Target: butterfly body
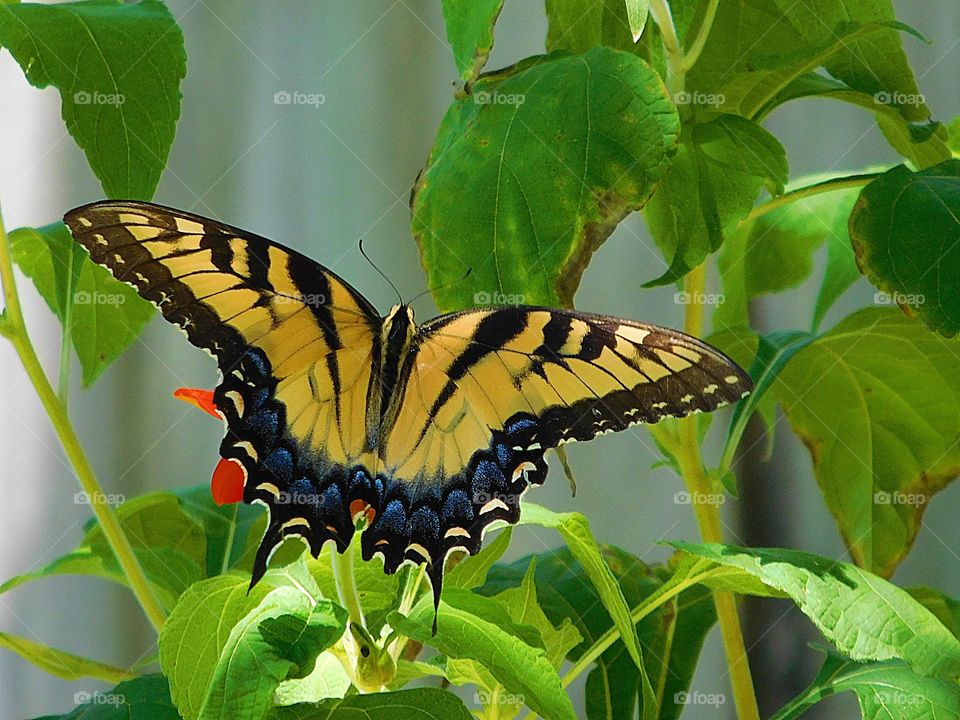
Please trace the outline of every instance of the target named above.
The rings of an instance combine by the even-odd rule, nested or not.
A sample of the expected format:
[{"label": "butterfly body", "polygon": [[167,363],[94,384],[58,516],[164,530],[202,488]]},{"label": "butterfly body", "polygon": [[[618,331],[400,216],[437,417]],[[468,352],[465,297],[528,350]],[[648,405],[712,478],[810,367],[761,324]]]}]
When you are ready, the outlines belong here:
[{"label": "butterfly body", "polygon": [[388,574],[405,562],[426,565],[438,601],[446,557],[456,549],[476,554],[486,528],[495,521],[518,522],[521,495],[547,477],[546,451],[565,443],[697,411],[710,411],[745,396],[751,386],[747,375],[723,354],[696,339],[666,328],[595,314],[528,306],[472,309],[442,316],[418,326],[408,305],[396,305],[385,318],[342,279],[306,257],[256,235],[185,212],[143,202],[107,201],[73,209],[64,219],[91,257],[156,305],[166,319],[182,328],[192,343],[214,354],[222,375],[213,400],[227,427],[219,452],[243,470],[243,501],[267,506],[270,522],[254,562],[253,583],[265,573],[271,553],[290,535],[302,538],[315,556],[331,540],[342,553],[350,543],[361,514],[367,520],[360,540],[365,560],[381,554]]}]

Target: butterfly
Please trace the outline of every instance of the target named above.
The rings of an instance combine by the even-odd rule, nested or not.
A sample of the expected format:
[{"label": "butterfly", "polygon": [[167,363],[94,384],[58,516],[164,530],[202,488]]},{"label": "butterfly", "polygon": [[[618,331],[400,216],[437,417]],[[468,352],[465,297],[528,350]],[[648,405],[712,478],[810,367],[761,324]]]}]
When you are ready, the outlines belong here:
[{"label": "butterfly", "polygon": [[723,353],[695,338],[664,327],[585,312],[529,306],[475,308],[440,316],[418,327],[409,305],[397,305],[383,318],[364,297],[336,274],[305,256],[262,237],[194,214],[144,202],[102,201],[74,209],[64,217],[75,239],[118,279],[130,284],[196,345],[215,356],[222,377],[212,399],[227,428],[219,453],[243,475],[243,501],[267,506],[270,520],[253,565],[251,586],[263,576],[273,552],[287,536],[301,537],[315,557],[328,540],[344,553],[362,515],[367,519],[360,539],[364,559],[383,558],[385,572],[394,573],[402,563],[425,564],[438,606],[446,558],[455,550],[478,553],[485,529],[495,522],[518,523],[523,492],[544,482],[548,470],[544,452],[559,445],[736,402],[752,389],[750,377]]}]

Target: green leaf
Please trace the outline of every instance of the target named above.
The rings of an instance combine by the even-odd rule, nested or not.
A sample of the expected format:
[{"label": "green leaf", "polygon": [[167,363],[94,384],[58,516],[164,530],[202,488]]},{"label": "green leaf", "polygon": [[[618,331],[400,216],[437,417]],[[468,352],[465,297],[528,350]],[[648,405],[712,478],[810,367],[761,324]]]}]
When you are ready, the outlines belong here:
[{"label": "green leaf", "polygon": [[495,597],[507,607],[514,622],[529,625],[537,629],[541,636],[548,660],[555,670],[559,670],[568,652],[581,643],[582,637],[569,618],[565,618],[557,627],[548,619],[538,601],[537,590],[534,580],[536,567],[536,555],[531,560],[520,587],[510,588],[499,593]]},{"label": "green leaf", "polygon": [[625,0],[627,15],[633,41],[636,42],[640,39],[647,21],[649,12],[649,0]]},{"label": "green leaf", "polygon": [[131,673],[99,662],[44,645],[29,639],[6,633],[0,631],[0,647],[13,652],[47,673],[68,680],[77,680],[83,678],[92,678],[110,682],[116,682],[121,679],[128,679],[135,676]]},{"label": "green leaf", "polygon": [[[663,174],[677,141],[678,119],[659,76],[637,57],[604,48],[596,48],[578,56],[560,53],[531,59],[478,80],[471,95],[456,100],[444,118],[431,154],[413,192],[413,230],[440,309],[447,310],[482,304],[522,303],[569,306],[583,272],[592,254],[626,215],[642,206]],[[570,111],[586,104],[591,108],[589,115]]]},{"label": "green leaf", "polygon": [[754,71],[739,74],[722,87],[720,107],[721,112],[731,112],[753,119],[763,115],[772,109],[770,104],[793,80],[826,64],[836,55],[844,52],[855,42],[881,31],[889,30],[915,32],[905,24],[894,22],[855,23],[840,24],[822,36],[823,45],[810,46],[788,56],[779,56],[767,61],[775,67],[765,68],[763,63]]},{"label": "green leaf", "polygon": [[[661,607],[648,614],[637,626],[645,661],[655,685],[664,687],[662,698],[669,698],[688,689],[704,639],[716,620],[711,593],[702,586],[694,585],[678,596],[676,606]],[[583,642],[568,653],[568,660],[575,662],[614,625],[588,575],[566,547],[536,556],[535,576],[539,603],[554,626],[570,620],[583,637]],[[602,654],[586,681],[585,710],[588,719],[635,717],[641,680],[639,671],[619,640]],[[631,554],[612,546],[602,546],[603,556],[622,587],[628,603],[634,609],[659,592],[673,576],[668,568],[648,566]],[[524,558],[508,565],[497,565],[492,570],[488,582],[481,591],[487,594],[506,592],[522,583],[533,558]],[[684,707],[668,701],[661,706],[659,717],[663,720],[676,718]]]},{"label": "green leaf", "polygon": [[[192,583],[201,579],[205,553],[205,540],[203,529],[191,518],[184,513],[176,497],[168,493],[150,493],[119,504],[117,516],[152,587],[165,607],[172,608],[177,598]],[[74,574],[98,576],[127,586],[128,581],[99,525],[91,521],[84,538],[76,549],[38,570],[11,578],[0,586],[0,593],[6,592],[24,583],[53,575]],[[75,494],[75,502],[90,502],[83,492]]]},{"label": "green leaf", "polygon": [[[918,88],[902,44],[899,30],[910,29],[898,23],[898,28],[883,29],[867,38],[862,38],[846,43],[824,63],[828,72],[854,89],[872,96],[881,93],[887,93],[897,98],[894,103],[905,118],[914,121],[926,120],[931,115]],[[891,23],[896,21],[891,0],[847,0],[841,3],[800,3],[789,0],[774,0],[775,4],[797,31],[807,45],[815,47],[826,45],[837,33],[838,29],[853,23]]]},{"label": "green leaf", "polygon": [[47,5],[30,3],[0,4],[0,45],[9,50],[33,86],[41,88],[53,85],[60,92],[63,118],[71,135],[86,154],[89,163],[108,196],[146,200],[152,196],[166,162],[180,110],[180,83],[186,72],[186,59],[182,34],[167,6],[157,0],[146,0],[132,5],[108,0],[87,0],[79,2]]},{"label": "green leaf", "polygon": [[442,0],[442,8],[446,26],[447,35],[461,79],[470,84],[477,78],[487,61],[494,42],[493,29],[502,8],[503,0]]},{"label": "green leaf", "polygon": [[444,586],[471,589],[481,586],[486,580],[489,570],[500,558],[509,546],[512,534],[512,527],[506,527],[476,555],[466,556],[456,565],[446,571]]},{"label": "green leaf", "polygon": [[79,692],[74,696],[83,703],[72,711],[63,715],[42,717],[35,720],[182,720],[171,700],[167,680],[160,674],[151,674],[142,676],[119,684],[108,692]]},{"label": "green leaf", "polygon": [[[859,191],[855,188],[843,188],[799,199],[772,210],[745,224],[727,240],[717,258],[723,285],[723,300],[713,317],[714,326],[728,327],[747,323],[746,305],[751,299],[769,293],[775,293],[800,285],[813,271],[813,253],[826,242],[830,259],[815,313],[815,322],[819,322],[832,304],[859,276],[854,260],[847,230],[847,221]],[[843,178],[824,176],[806,176],[789,183],[789,191],[830,182],[842,182]]]},{"label": "green leaf", "polygon": [[922,586],[907,589],[911,596],[934,614],[956,637],[960,638],[960,602],[947,596],[937,589]]},{"label": "green leaf", "polygon": [[736,568],[752,575],[768,586],[789,596],[839,650],[855,661],[904,660],[917,674],[955,680],[960,676],[960,642],[924,607],[903,590],[877,576],[852,565],[795,550],[743,548],[714,544],[670,543],[679,549],[722,566]]},{"label": "green leaf", "polygon": [[[315,603],[320,591],[302,566],[294,566],[282,571],[270,570],[258,584],[250,589],[250,575],[230,573],[195,583],[182,595],[160,634],[159,645],[160,665],[170,681],[172,697],[186,720],[214,717],[237,717],[229,712],[233,702],[244,703],[244,711],[259,712],[281,681],[291,676],[305,676],[313,669],[316,656],[344,616],[343,611],[326,602]],[[243,694],[224,693],[225,682],[242,682],[247,689]],[[257,625],[266,618],[283,618],[264,635]],[[305,651],[290,640],[300,631],[310,643]],[[283,654],[297,653],[304,665],[298,666]],[[263,662],[262,672],[251,670]]]},{"label": "green leaf", "polygon": [[292,705],[298,703],[314,703],[330,698],[343,698],[352,685],[351,681],[339,659],[331,652],[327,651],[320,654],[310,674],[301,679],[285,680],[279,684],[275,695],[276,705]]},{"label": "green leaf", "polygon": [[829,696],[850,690],[856,694],[864,720],[946,720],[960,718],[960,688],[955,684],[936,679],[918,676],[902,663],[897,661],[864,664],[847,660],[833,653],[829,653],[821,669],[809,688],[775,715],[773,720],[789,720],[800,717],[813,705]]},{"label": "green leaf", "polygon": [[[364,562],[359,546],[360,542],[360,532],[354,535],[354,575],[361,606],[365,612],[380,611],[394,607],[399,595],[400,583],[400,574],[386,575],[383,570],[383,561],[379,558]],[[328,544],[317,558],[307,557],[306,562],[310,573],[324,597],[336,601],[339,596],[331,560],[332,546]]]},{"label": "green leaf", "polygon": [[920,528],[923,514],[931,498],[960,472],[960,447],[956,443],[960,428],[960,346],[925,330],[921,325],[889,309],[873,308],[857,312],[795,355],[780,376],[775,390],[791,426],[811,451],[817,481],[856,564],[887,577],[908,552]]},{"label": "green leaf", "polygon": [[114,279],[108,270],[92,262],[86,252],[76,243],[62,222],[36,229],[22,227],[10,233],[11,253],[14,261],[34,283],[44,300],[63,325],[68,326],[71,341],[81,365],[83,386],[88,386],[138,337],[143,327],[155,315],[152,306],[140,297],[133,288]]},{"label": "green leaf", "polygon": [[619,632],[629,654],[643,674],[644,669],[639,640],[627,603],[617,579],[607,564],[584,516],[578,513],[556,513],[532,503],[523,503],[520,524],[531,524],[557,530],[564,539],[570,551],[583,568]]},{"label": "green leaf", "polygon": [[435,648],[449,658],[475,660],[497,680],[505,689],[546,719],[575,718],[574,709],[542,647],[534,647],[519,636],[540,635],[534,628],[510,622],[507,609],[499,602],[459,589],[452,588],[443,594],[438,615],[436,636],[431,634],[434,610],[431,600],[418,602],[407,617],[395,612],[389,616],[389,623],[406,636]]},{"label": "green leaf", "polygon": [[859,266],[872,282],[898,304],[916,313],[927,326],[949,337],[960,331],[960,249],[955,245],[960,232],[960,160],[952,159],[917,173],[902,165],[889,170],[863,189],[850,217],[850,233]]},{"label": "green leaf", "polygon": [[394,692],[351,696],[340,700],[329,700],[316,704],[302,705],[276,709],[269,717],[273,720],[469,720],[473,717],[460,700],[450,692],[434,688],[419,688]]},{"label": "green leaf", "polygon": [[764,185],[773,193],[782,192],[788,173],[785,151],[775,138],[755,123],[734,115],[725,115],[709,122],[685,127],[677,158],[645,209],[645,215],[655,241],[671,264],[666,272],[644,286],[662,285],[675,282],[721,246],[725,239],[748,214]]}]

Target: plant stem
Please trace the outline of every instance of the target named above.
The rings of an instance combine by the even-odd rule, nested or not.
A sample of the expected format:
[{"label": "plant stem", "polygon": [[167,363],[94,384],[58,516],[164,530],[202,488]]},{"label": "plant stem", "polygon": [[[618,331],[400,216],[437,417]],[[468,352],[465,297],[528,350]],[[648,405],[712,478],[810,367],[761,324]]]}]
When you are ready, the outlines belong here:
[{"label": "plant stem", "polygon": [[16,289],[9,242],[0,216],[0,273],[5,301],[5,335],[10,339],[74,469],[82,489],[87,493],[91,508],[135,595],[145,614],[159,633],[167,616],[155,596],[114,511],[110,506],[69,420],[66,410],[57,397],[41,365],[27,333]]},{"label": "plant stem", "polygon": [[659,27],[662,40],[667,57],[667,87],[672,97],[683,91],[685,83],[685,69],[683,49],[678,38],[670,7],[667,0],[650,0],[649,11],[651,16]]},{"label": "plant stem", "polygon": [[234,503],[233,508],[232,515],[228,529],[224,552],[221,567],[221,574],[226,574],[230,567],[230,562],[232,558],[232,549],[235,538],[237,521],[239,509],[239,503]]},{"label": "plant stem", "polygon": [[685,54],[683,62],[684,69],[688,71],[695,65],[706,43],[719,6],[719,0],[709,0],[702,23],[694,40]]},{"label": "plant stem", "polygon": [[354,547],[352,542],[342,554],[334,549],[331,553],[332,568],[339,598],[342,605],[348,612],[351,621],[365,628],[365,622],[356,585],[354,571]]},{"label": "plant stem", "polygon": [[[697,501],[715,492],[714,486],[704,470],[695,415],[678,420],[679,445],[675,457],[692,500],[702,539],[710,543],[722,543],[724,539],[718,503]],[[759,720],[759,713],[734,595],[729,592],[714,591],[713,595],[721,630],[738,718],[742,720]],[[704,306],[694,301],[685,306],[685,332],[695,336],[702,336]],[[685,290],[692,298],[701,297],[705,290],[706,265],[702,264],[685,277]]]},{"label": "plant stem", "polygon": [[878,177],[883,173],[866,173],[837,178],[833,178],[822,182],[792,190],[754,207],[744,220],[740,224],[749,223],[779,208],[809,197],[848,188],[865,186]]}]

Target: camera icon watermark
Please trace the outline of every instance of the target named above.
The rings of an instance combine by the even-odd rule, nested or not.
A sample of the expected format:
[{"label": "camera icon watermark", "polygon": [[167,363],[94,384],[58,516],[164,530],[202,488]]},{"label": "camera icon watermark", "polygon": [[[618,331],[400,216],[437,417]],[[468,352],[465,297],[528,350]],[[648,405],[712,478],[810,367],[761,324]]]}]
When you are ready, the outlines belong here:
[{"label": "camera icon watermark", "polygon": [[726,495],[722,493],[709,493],[697,492],[691,493],[687,491],[680,491],[674,494],[674,504],[679,505],[692,505],[690,504],[719,506],[725,504],[726,500]]},{"label": "camera icon watermark", "polygon": [[723,106],[726,102],[726,98],[724,94],[720,93],[705,93],[697,91],[692,92],[686,91],[679,91],[673,95],[674,104],[678,106],[698,106],[716,108]]},{"label": "camera icon watermark", "polygon": [[80,90],[73,93],[73,104],[80,105],[111,106],[119,106],[125,104],[125,96],[120,93],[104,93],[97,91]]},{"label": "camera icon watermark", "polygon": [[525,704],[525,695],[503,691],[493,693],[483,689],[478,689],[474,694],[473,700],[477,704],[487,707],[495,705],[512,705],[521,706]]},{"label": "camera icon watermark", "polygon": [[474,103],[480,105],[508,105],[517,106],[522,105],[525,101],[525,94],[517,93],[508,94],[495,91],[486,91],[478,90],[472,94]]},{"label": "camera icon watermark", "polygon": [[120,293],[107,293],[100,291],[89,292],[87,291],[79,291],[74,294],[74,303],[78,305],[114,305],[116,306],[123,305],[127,300],[126,296]]},{"label": "camera icon watermark", "polygon": [[705,705],[717,707],[726,704],[726,696],[721,693],[705,693],[697,691],[681,691],[674,694],[674,703],[677,705]]},{"label": "camera icon watermark", "polygon": [[85,491],[80,491],[74,494],[74,503],[78,505],[82,505],[105,504],[113,506],[119,505],[125,502],[125,495],[117,493],[105,493],[101,492],[89,493]]},{"label": "camera icon watermark", "polygon": [[274,93],[273,98],[273,104],[278,105],[309,106],[318,108],[326,102],[325,95],[318,93],[307,93],[295,90],[293,91],[279,91]]},{"label": "camera icon watermark", "polygon": [[926,103],[924,95],[919,93],[914,94],[897,91],[881,91],[876,93],[873,97],[875,104],[881,105],[902,107],[906,106],[913,107],[919,107]]},{"label": "camera icon watermark", "polygon": [[507,294],[500,292],[495,292],[479,291],[474,294],[474,304],[480,306],[517,306],[525,304],[525,296],[519,293],[511,294]]},{"label": "camera icon watermark", "polygon": [[900,491],[886,492],[888,491],[879,491],[874,494],[873,498],[875,505],[894,505],[914,507],[922,507],[927,503],[928,499],[926,495],[921,493],[907,493]]},{"label": "camera icon watermark", "polygon": [[83,691],[79,691],[74,694],[74,705],[111,705],[117,707],[123,706],[126,702],[125,696],[115,693],[107,693]]},{"label": "camera icon watermark", "polygon": [[725,295],[722,293],[710,293],[681,291],[674,293],[673,297],[674,303],[680,305],[694,305],[717,306],[725,303]]},{"label": "camera icon watermark", "polygon": [[874,294],[874,304],[883,306],[892,305],[915,308],[921,307],[926,304],[926,299],[924,294],[914,293],[902,293],[898,291],[891,293],[880,291]]}]

